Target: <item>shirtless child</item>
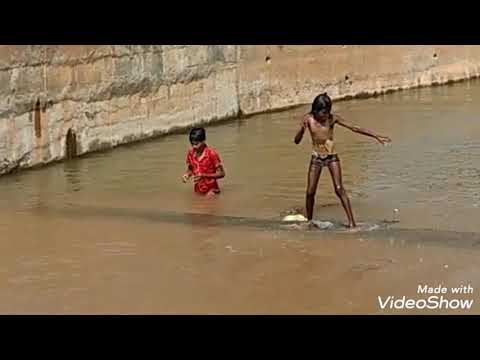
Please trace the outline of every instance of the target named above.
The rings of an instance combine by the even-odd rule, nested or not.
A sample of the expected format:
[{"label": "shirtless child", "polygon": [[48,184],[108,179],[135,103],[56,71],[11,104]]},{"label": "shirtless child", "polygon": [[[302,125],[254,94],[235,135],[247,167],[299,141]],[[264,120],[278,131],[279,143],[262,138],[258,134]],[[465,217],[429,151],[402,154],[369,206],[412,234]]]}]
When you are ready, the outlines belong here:
[{"label": "shirtless child", "polygon": [[337,124],[357,133],[371,137],[375,139],[382,144],[389,143],[390,138],[373,133],[372,131],[348,124],[339,116],[331,113],[332,102],[329,96],[325,93],[317,96],[313,101],[311,112],[305,115],[301,121],[300,128],[295,136],[294,141],[296,145],[300,143],[307,127],[311,135],[312,140],[313,152],[309,167],[307,188],[306,193],[306,216],[309,222],[313,217],[313,211],[316,191],[321,171],[324,166],[328,167],[330,173],[332,178],[335,191],[340,200],[348,218],[348,227],[352,228],[356,226],[349,199],[343,185],[341,171],[340,160],[335,150],[333,137],[334,127]]}]

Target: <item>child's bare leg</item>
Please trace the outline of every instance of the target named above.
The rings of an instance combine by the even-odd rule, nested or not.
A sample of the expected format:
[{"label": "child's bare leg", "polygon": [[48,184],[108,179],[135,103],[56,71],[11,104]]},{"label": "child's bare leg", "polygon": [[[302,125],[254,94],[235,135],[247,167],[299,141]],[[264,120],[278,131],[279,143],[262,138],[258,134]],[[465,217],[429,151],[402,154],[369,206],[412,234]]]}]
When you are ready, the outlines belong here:
[{"label": "child's bare leg", "polygon": [[335,161],[330,163],[328,167],[331,175],[336,195],[338,196],[347,215],[348,221],[348,227],[356,227],[350,202],[342,181],[342,176],[340,163],[339,161]]},{"label": "child's bare leg", "polygon": [[311,162],[310,163],[308,174],[307,186],[306,197],[306,216],[309,222],[313,217],[313,212],[316,192],[321,171],[322,167],[315,165]]}]

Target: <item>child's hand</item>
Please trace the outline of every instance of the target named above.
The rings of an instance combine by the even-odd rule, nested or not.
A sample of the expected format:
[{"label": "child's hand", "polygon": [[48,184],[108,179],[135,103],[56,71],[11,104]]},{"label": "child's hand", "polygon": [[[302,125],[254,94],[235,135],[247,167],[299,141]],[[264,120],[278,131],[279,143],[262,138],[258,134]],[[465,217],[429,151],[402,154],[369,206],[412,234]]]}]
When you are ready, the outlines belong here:
[{"label": "child's hand", "polygon": [[305,114],[302,118],[300,122],[301,128],[302,126],[305,130],[308,126],[309,114]]},{"label": "child's hand", "polygon": [[376,137],[377,141],[378,141],[383,145],[384,145],[391,142],[391,139],[388,137],[382,136],[378,136]]},{"label": "child's hand", "polygon": [[188,181],[191,176],[191,175],[187,173],[182,176],[182,181],[185,183]]}]

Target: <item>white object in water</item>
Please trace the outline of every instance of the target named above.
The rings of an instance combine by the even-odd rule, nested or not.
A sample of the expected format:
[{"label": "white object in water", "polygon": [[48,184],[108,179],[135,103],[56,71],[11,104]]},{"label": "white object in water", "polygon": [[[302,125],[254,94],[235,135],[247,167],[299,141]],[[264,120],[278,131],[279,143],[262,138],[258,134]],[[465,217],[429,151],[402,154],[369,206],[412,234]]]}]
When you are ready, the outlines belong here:
[{"label": "white object in water", "polygon": [[312,220],[312,223],[317,227],[321,229],[328,229],[334,226],[333,223],[332,223],[328,221],[318,221]]},{"label": "white object in water", "polygon": [[397,208],[394,209],[393,221],[395,222],[399,221],[397,219],[399,213],[399,209]]},{"label": "white object in water", "polygon": [[371,224],[373,225],[369,225],[366,229],[366,231],[371,231],[375,230],[379,228],[379,225],[375,224]]},{"label": "white object in water", "polygon": [[282,220],[284,222],[304,222],[309,220],[303,215],[301,214],[296,214],[294,215],[289,215],[285,216]]},{"label": "white object in water", "polygon": [[232,246],[229,245],[224,248],[228,249],[231,253],[234,253],[238,251],[236,250],[234,250]]}]

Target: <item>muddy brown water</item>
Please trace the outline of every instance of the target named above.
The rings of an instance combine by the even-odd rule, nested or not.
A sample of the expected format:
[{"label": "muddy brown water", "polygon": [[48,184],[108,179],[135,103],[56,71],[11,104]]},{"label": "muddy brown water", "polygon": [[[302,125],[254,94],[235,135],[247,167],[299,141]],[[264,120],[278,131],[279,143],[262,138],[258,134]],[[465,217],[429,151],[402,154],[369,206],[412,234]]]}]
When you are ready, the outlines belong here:
[{"label": "muddy brown water", "polygon": [[[329,173],[324,171],[320,180],[315,211],[315,219],[335,223],[334,230],[308,231],[283,227],[279,220],[286,211],[303,205],[310,146],[308,137],[297,147],[292,142],[300,115],[306,111],[307,106],[207,127],[208,143],[218,150],[224,162],[227,176],[221,183],[222,195],[215,199],[206,199],[192,194],[192,185],[180,183],[188,145],[186,134],[179,134],[34,170],[0,178],[0,313],[11,314],[330,314],[479,314],[480,275],[480,81],[473,81],[449,86],[419,89],[390,94],[376,98],[337,102],[333,108],[349,121],[393,138],[393,145],[384,147],[365,137],[336,128],[336,141],[343,168],[343,177],[358,222],[364,225],[362,231],[347,232],[340,225],[346,218],[334,193]],[[470,310],[442,309],[380,309],[378,297],[425,299],[428,295],[416,293],[419,285],[448,287],[445,299],[474,300]],[[451,295],[450,288],[470,284],[474,294]]]}]

